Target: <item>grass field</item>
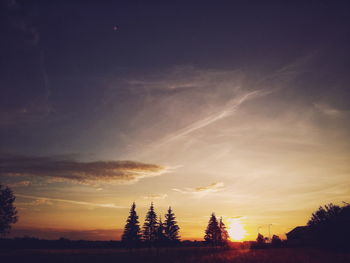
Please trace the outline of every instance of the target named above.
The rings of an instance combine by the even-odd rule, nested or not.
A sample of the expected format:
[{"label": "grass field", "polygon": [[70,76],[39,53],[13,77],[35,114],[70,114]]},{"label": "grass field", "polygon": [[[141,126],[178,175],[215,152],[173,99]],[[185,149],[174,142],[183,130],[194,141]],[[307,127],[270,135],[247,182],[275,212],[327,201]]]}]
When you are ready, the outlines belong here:
[{"label": "grass field", "polygon": [[241,263],[350,263],[350,253],[343,253],[304,248],[283,248],[279,249],[243,250],[215,250],[208,248],[173,248],[171,249],[147,250],[147,249],[132,251],[132,252],[121,249],[74,249],[48,250],[38,249],[28,250],[24,249],[12,250],[0,250],[0,256],[1,262],[57,262],[82,262],[86,263],[93,262],[162,262],[168,263],[175,262],[183,263],[190,262],[213,262],[224,263],[228,262]]}]

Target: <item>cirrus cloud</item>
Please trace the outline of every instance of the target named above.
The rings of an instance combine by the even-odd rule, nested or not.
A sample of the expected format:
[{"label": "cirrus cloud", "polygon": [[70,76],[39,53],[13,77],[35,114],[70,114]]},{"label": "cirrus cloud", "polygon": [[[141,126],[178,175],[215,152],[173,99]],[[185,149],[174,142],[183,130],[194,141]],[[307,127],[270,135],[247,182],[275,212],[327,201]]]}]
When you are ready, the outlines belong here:
[{"label": "cirrus cloud", "polygon": [[171,190],[184,194],[191,194],[197,197],[202,197],[210,193],[214,193],[219,191],[223,189],[224,185],[224,183],[222,182],[216,182],[206,186],[202,186],[194,188],[189,188],[179,189],[175,188]]},{"label": "cirrus cloud", "polygon": [[152,200],[159,199],[164,199],[168,197],[168,195],[166,194],[150,194],[142,197],[144,198],[142,199],[148,199]]}]

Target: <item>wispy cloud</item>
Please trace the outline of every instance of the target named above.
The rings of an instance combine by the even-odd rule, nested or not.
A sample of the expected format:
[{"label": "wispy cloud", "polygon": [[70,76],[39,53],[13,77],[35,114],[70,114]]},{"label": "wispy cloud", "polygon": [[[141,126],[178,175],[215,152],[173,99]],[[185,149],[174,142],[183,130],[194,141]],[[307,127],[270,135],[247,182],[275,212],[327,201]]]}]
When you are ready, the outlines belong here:
[{"label": "wispy cloud", "polygon": [[[17,207],[19,207],[19,209],[24,209],[29,206],[30,207],[32,207],[46,205],[50,206],[54,204],[53,203],[52,201],[45,198],[39,199],[34,199],[34,196],[33,198],[27,198],[29,199],[33,199],[35,200],[28,202],[16,202]],[[19,193],[18,197],[22,197]],[[26,198],[28,197],[24,197]]]},{"label": "wispy cloud", "polygon": [[143,196],[143,199],[155,200],[158,199],[164,199],[168,197],[168,195],[166,194],[151,194],[149,195]]},{"label": "wispy cloud", "polygon": [[224,184],[223,182],[215,182],[217,183],[213,183],[207,186],[202,186],[194,188],[185,188],[181,189],[175,188],[173,190],[180,193],[187,194],[191,194],[197,197],[202,197],[208,194],[217,192],[221,190],[223,190]]},{"label": "wispy cloud", "polygon": [[329,105],[319,103],[315,103],[313,104],[315,108],[315,109],[324,114],[330,117],[340,117],[342,115],[342,111],[335,108],[330,107]]},{"label": "wispy cloud", "polygon": [[10,22],[11,28],[19,32],[23,35],[25,41],[23,41],[24,43],[29,44],[34,46],[38,44],[40,38],[40,34],[37,27],[30,21],[29,17],[26,13],[26,11],[22,6],[21,4],[14,0],[10,0],[12,1],[4,1],[6,2],[5,6],[6,6],[7,11],[5,14],[8,21]]},{"label": "wispy cloud", "polygon": [[188,126],[168,136],[162,141],[157,145],[159,146],[177,139],[187,135],[195,131],[203,128],[217,121],[227,117],[233,114],[239,107],[242,103],[257,96],[261,92],[257,91],[253,91],[245,94],[228,102],[224,108],[204,118],[199,120]]},{"label": "wispy cloud", "polygon": [[[49,75],[45,63],[45,56],[40,44],[40,35],[39,28],[35,23],[28,12],[26,6],[14,0],[9,0],[4,3],[0,3],[2,10],[3,21],[11,33],[7,37],[3,37],[4,46],[27,50],[30,57],[26,57],[23,61],[20,59],[17,63],[25,63],[32,71],[30,80],[24,84],[18,81],[21,77],[13,78],[7,83],[2,85],[3,99],[0,104],[0,126],[12,126],[21,123],[41,120],[47,117],[53,109],[49,101],[50,90],[49,87]],[[23,76],[23,72],[19,71],[18,67],[8,63],[7,69],[7,75]],[[24,89],[23,85],[32,87],[31,92],[27,94],[18,96],[19,92]],[[13,60],[17,60],[13,55],[5,56],[5,63]],[[11,103],[4,103],[6,100],[11,101]]]},{"label": "wispy cloud", "polygon": [[0,175],[7,176],[17,176],[38,177],[46,179],[47,182],[68,182],[93,185],[97,185],[105,183],[133,183],[143,178],[158,176],[168,172],[168,168],[154,164],[149,164],[132,161],[106,161],[84,162],[68,159],[60,159],[52,157],[31,157],[7,154],[0,154],[0,160],[1,166]]},{"label": "wispy cloud", "polygon": [[25,181],[19,181],[14,183],[10,183],[9,186],[12,187],[25,187],[31,185],[31,182],[27,180],[23,180]]},{"label": "wispy cloud", "polygon": [[[139,138],[143,141],[133,140],[129,143],[131,151],[133,146],[140,155],[140,148],[143,147],[141,156],[150,154],[184,138],[189,138],[196,135],[196,132],[204,132],[210,126],[217,125],[231,116],[235,115],[244,104],[276,91],[276,85],[271,85],[270,81],[264,81],[258,76],[248,77],[244,72],[236,70],[224,70],[204,69],[188,66],[182,66],[142,76],[135,76],[124,81],[130,96],[142,102],[143,107],[135,111],[133,122],[136,128],[143,123],[142,129],[138,129]],[[116,97],[118,89],[110,89],[109,91],[106,105],[116,105],[112,99]],[[160,129],[154,129],[155,125]]]},{"label": "wispy cloud", "polygon": [[27,195],[20,194],[16,194],[16,196],[24,198],[32,199],[36,200],[32,203],[29,203],[32,205],[47,204],[53,201],[56,202],[63,202],[72,204],[79,205],[94,207],[113,208],[118,208],[116,209],[125,208],[124,206],[120,206],[113,204],[101,204],[89,202],[79,201],[63,199],[52,198],[48,197],[42,197]]}]

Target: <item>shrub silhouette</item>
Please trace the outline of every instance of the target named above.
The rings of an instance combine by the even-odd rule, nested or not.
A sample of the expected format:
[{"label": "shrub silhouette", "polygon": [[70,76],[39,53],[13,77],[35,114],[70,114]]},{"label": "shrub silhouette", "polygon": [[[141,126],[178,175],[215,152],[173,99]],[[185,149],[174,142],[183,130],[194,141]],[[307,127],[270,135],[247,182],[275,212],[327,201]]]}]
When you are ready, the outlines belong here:
[{"label": "shrub silhouette", "polygon": [[273,235],[271,241],[272,246],[275,247],[281,247],[282,243],[282,242],[279,236],[275,235]]}]

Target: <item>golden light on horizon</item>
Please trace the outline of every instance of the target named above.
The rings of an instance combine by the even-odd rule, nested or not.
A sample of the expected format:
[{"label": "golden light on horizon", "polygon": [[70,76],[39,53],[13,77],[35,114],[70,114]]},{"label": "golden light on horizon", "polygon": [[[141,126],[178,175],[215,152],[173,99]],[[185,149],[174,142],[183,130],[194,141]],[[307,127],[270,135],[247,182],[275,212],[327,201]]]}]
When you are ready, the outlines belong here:
[{"label": "golden light on horizon", "polygon": [[242,241],[245,237],[247,233],[240,219],[241,218],[233,218],[229,220],[228,231],[230,238],[231,241]]}]

